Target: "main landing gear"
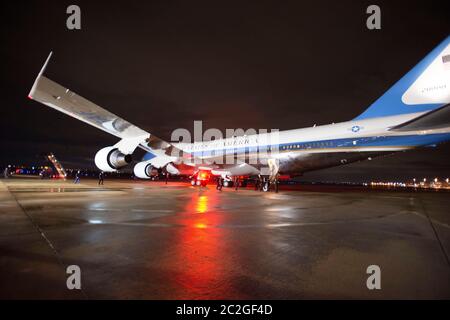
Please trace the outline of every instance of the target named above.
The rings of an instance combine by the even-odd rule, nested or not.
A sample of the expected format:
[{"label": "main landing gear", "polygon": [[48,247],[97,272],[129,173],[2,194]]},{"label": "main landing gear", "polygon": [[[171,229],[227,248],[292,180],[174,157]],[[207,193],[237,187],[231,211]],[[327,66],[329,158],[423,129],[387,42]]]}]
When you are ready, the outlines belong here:
[{"label": "main landing gear", "polygon": [[272,187],[277,194],[278,192],[278,188],[279,184],[278,177],[272,179],[264,177],[265,178],[262,178],[259,184],[260,188],[258,189],[263,192],[269,192]]}]

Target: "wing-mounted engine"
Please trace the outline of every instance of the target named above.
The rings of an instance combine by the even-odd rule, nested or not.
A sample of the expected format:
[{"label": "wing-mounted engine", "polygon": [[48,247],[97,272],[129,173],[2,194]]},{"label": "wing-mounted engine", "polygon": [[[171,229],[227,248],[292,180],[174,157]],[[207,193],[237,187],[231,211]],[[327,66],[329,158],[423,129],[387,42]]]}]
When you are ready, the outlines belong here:
[{"label": "wing-mounted engine", "polygon": [[169,174],[174,175],[179,175],[180,172],[175,164],[173,163],[171,158],[166,156],[157,156],[149,160],[140,162],[136,164],[133,171],[135,176],[142,179],[147,179],[151,178],[151,176],[155,174],[157,169],[165,169]]},{"label": "wing-mounted engine", "polygon": [[150,161],[144,161],[137,163],[134,167],[133,171],[135,176],[142,179],[150,179],[152,175],[153,175],[157,174],[157,170],[156,172],[154,172],[154,168],[151,163]]},{"label": "wing-mounted engine", "polygon": [[103,171],[108,172],[113,172],[125,166],[131,162],[132,158],[131,154],[125,154],[121,152],[118,148],[114,146],[109,146],[111,147],[106,147],[98,151],[95,156],[95,163],[98,168]]}]

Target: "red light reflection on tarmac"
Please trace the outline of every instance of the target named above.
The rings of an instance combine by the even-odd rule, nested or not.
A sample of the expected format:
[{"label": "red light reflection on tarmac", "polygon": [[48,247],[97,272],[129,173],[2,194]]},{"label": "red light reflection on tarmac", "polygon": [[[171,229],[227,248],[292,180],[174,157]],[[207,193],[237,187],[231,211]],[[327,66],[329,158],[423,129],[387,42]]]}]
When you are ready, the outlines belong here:
[{"label": "red light reflection on tarmac", "polygon": [[176,298],[181,299],[219,299],[226,294],[228,285],[227,274],[224,267],[226,251],[224,247],[227,243],[223,240],[225,229],[216,226],[220,225],[223,219],[223,213],[217,212],[215,208],[216,203],[221,200],[217,193],[210,190],[206,190],[199,193],[192,194],[191,198],[186,204],[183,216],[182,223],[184,227],[177,229],[176,240],[175,259],[180,263],[176,266],[175,279],[179,291]]}]

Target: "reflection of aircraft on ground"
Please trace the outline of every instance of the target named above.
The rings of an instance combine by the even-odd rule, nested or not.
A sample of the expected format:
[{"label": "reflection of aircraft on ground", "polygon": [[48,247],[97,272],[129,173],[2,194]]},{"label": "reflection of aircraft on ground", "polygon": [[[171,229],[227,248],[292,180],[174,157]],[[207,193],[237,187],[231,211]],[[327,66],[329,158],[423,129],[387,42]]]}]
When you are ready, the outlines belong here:
[{"label": "reflection of aircraft on ground", "polygon": [[[288,174],[297,175],[305,172],[373,158],[382,155],[427,146],[432,146],[450,139],[450,35],[418,64],[360,115],[351,121],[308,128],[220,139],[206,142],[174,143],[164,141],[122,119],[47,78],[43,74],[50,58],[47,59],[30,92],[28,97],[116,136],[121,139],[117,144],[103,148],[95,155],[95,162],[98,168],[104,171],[114,171],[127,165],[132,160],[131,156],[137,147],[148,152],[134,168],[135,175],[140,178],[150,178],[153,169],[161,169],[173,175],[184,174],[197,176],[205,171],[229,179],[234,176],[262,175],[272,182],[280,174]],[[222,159],[230,156],[235,160],[231,163]]]}]

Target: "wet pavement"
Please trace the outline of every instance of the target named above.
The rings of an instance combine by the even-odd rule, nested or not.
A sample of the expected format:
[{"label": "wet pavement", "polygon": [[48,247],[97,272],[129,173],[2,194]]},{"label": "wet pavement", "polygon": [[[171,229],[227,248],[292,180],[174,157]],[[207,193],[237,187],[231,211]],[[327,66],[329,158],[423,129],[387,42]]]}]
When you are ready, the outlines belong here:
[{"label": "wet pavement", "polygon": [[[213,185],[203,188],[191,187],[186,183],[169,183],[118,181],[106,181],[104,187],[98,187],[95,181],[84,180],[79,186],[70,182],[14,178],[0,181],[0,298],[121,299],[292,299],[315,298],[423,299],[450,298],[450,266],[448,260],[450,252],[450,192],[376,191],[347,188],[306,187],[296,191],[282,191],[278,194],[257,192],[250,189],[235,191],[229,188],[217,193]],[[82,290],[67,290],[65,269],[69,265],[78,265],[81,269]],[[378,265],[381,269],[381,290],[367,290],[368,265]]]}]

